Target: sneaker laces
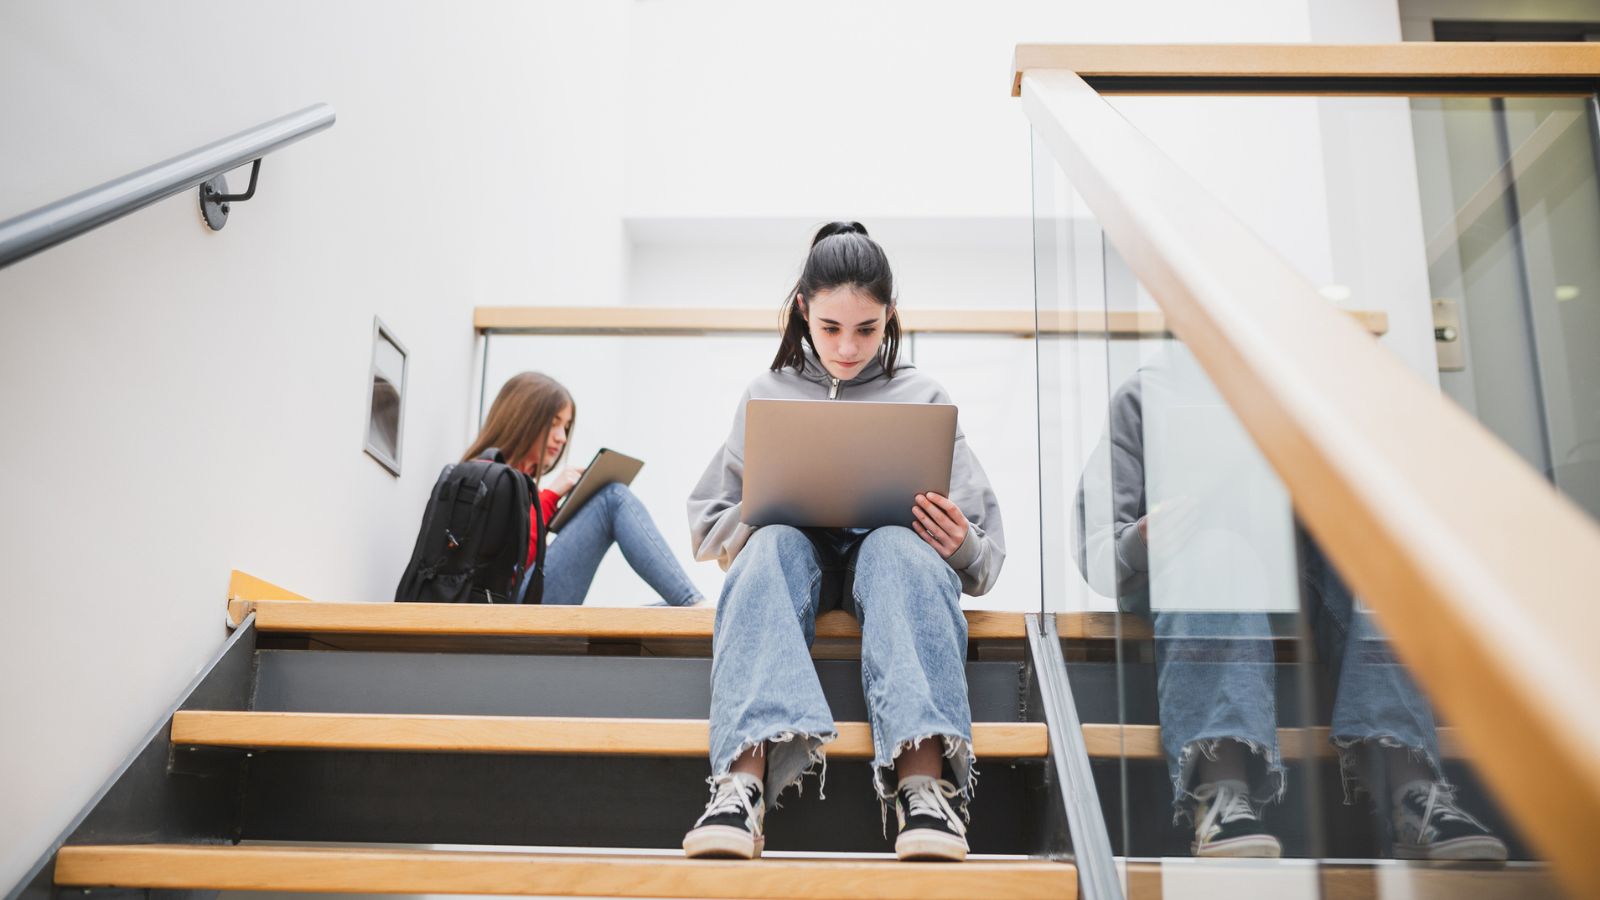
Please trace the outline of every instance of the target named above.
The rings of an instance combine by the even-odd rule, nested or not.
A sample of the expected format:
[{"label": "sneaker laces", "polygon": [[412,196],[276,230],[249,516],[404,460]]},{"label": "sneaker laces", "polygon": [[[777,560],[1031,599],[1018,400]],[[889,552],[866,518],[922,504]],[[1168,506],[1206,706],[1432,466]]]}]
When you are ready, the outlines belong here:
[{"label": "sneaker laces", "polygon": [[717,815],[732,813],[743,814],[747,821],[753,821],[755,813],[752,804],[751,790],[755,788],[754,784],[747,785],[731,774],[709,777],[706,782],[712,786],[712,797],[700,819],[696,821],[696,826],[708,819]]},{"label": "sneaker laces", "polygon": [[1246,793],[1237,790],[1229,785],[1212,783],[1198,786],[1193,795],[1204,804],[1206,812],[1196,831],[1203,842],[1224,825],[1242,819],[1257,819]]},{"label": "sneaker laces", "polygon": [[948,781],[930,778],[901,789],[906,798],[905,816],[908,821],[914,814],[940,818],[947,822],[956,833],[964,837],[966,829],[948,800],[960,794],[960,790]]},{"label": "sneaker laces", "polygon": [[[1433,823],[1434,817],[1438,816],[1440,822],[1457,821],[1464,822],[1486,832],[1488,829],[1477,819],[1456,805],[1454,787],[1440,782],[1432,782],[1428,787],[1426,801],[1420,804],[1424,808],[1420,826],[1424,831],[1437,830]],[[1421,795],[1421,788],[1415,788],[1405,793]]]}]

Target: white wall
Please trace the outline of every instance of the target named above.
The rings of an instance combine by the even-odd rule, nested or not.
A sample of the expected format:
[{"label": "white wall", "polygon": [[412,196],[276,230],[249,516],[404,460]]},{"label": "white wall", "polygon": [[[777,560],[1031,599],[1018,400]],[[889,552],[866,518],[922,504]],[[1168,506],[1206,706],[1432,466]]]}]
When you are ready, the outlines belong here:
[{"label": "white wall", "polygon": [[[256,198],[236,205],[226,229],[212,234],[200,224],[194,193],[174,198],[0,272],[0,568],[6,572],[0,614],[0,884],[8,887],[31,865],[222,641],[228,570],[239,568],[321,600],[389,600],[414,538],[422,501],[441,464],[461,452],[471,379],[473,305],[514,292],[519,302],[602,289],[614,299],[622,282],[620,123],[595,111],[625,75],[589,65],[619,37],[627,2],[573,5],[283,2],[165,2],[145,4],[14,2],[0,8],[0,220],[321,100],[338,109],[335,127],[265,159]],[[403,476],[397,481],[361,452],[372,316],[391,325],[413,354]]]}]

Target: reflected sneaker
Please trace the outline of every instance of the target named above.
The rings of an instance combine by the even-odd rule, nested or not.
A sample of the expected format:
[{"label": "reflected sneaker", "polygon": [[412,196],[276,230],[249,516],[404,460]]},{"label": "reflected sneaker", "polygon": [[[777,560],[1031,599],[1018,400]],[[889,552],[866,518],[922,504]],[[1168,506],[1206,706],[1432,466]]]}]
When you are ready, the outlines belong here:
[{"label": "reflected sneaker", "polygon": [[759,858],[764,848],[762,826],[764,814],[763,787],[761,780],[746,773],[731,773],[711,778],[712,796],[704,812],[682,841],[686,857],[752,859]]},{"label": "reflected sneaker", "polygon": [[1393,817],[1395,836],[1394,855],[1397,859],[1503,861],[1508,857],[1505,844],[1476,819],[1455,804],[1453,787],[1445,783],[1416,781],[1395,790]]},{"label": "reflected sneaker", "polygon": [[895,847],[899,860],[934,861],[964,861],[968,851],[963,822],[947,800],[959,795],[959,790],[949,782],[926,776],[909,776],[901,780],[895,796],[895,806],[899,829]]},{"label": "reflected sneaker", "polygon": [[1195,814],[1198,823],[1191,851],[1195,857],[1237,858],[1276,858],[1281,856],[1281,846],[1277,838],[1266,833],[1250,801],[1248,788],[1243,782],[1230,780],[1204,784],[1197,787],[1194,793],[1200,804]]}]

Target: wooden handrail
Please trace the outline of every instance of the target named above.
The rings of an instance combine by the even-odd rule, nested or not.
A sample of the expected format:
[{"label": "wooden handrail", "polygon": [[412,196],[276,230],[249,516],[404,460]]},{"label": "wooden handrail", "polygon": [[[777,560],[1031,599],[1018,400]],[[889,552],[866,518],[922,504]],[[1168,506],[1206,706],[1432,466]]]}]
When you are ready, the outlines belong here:
[{"label": "wooden handrail", "polygon": [[[479,332],[504,333],[614,334],[660,334],[772,333],[780,329],[776,310],[744,309],[621,307],[477,307],[473,323]],[[910,333],[981,334],[1033,337],[1037,323],[1033,310],[902,310],[903,328]],[[1097,335],[1109,333],[1113,337],[1158,338],[1168,334],[1166,319],[1161,311],[1113,311],[1109,313],[1064,311],[1043,313],[1037,324],[1039,333]],[[1380,336],[1388,331],[1387,313],[1381,311],[1348,311],[1367,331]]]},{"label": "wooden handrail", "polygon": [[1287,486],[1299,515],[1348,580],[1376,612],[1401,658],[1443,713],[1498,798],[1576,896],[1600,896],[1600,729],[1600,658],[1592,644],[1600,629],[1600,528],[1502,443],[1336,312],[1290,264],[1270,249],[1072,71],[1029,69],[1022,77],[1022,106],[1044,142],[1131,268],[1166,312],[1170,328],[1187,344]]},{"label": "wooden handrail", "polygon": [[[1360,79],[1374,81],[1405,79],[1479,79],[1600,78],[1600,44],[1505,42],[1408,42],[1385,44],[1177,44],[1155,45],[1085,44],[1018,44],[1015,50],[1011,82],[1012,96],[1020,96],[1023,73],[1030,69],[1070,71],[1083,78],[1172,77],[1190,79],[1237,77],[1263,79]],[[1328,89],[1307,88],[1306,93],[1329,93]]]}]

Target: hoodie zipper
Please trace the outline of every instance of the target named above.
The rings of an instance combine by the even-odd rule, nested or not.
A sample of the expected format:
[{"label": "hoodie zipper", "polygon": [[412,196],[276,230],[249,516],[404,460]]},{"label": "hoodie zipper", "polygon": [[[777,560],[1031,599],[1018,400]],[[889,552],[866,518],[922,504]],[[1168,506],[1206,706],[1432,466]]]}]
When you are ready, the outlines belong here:
[{"label": "hoodie zipper", "polygon": [[840,379],[836,378],[831,378],[831,384],[829,396],[829,400],[837,399],[837,397],[840,385]]}]

